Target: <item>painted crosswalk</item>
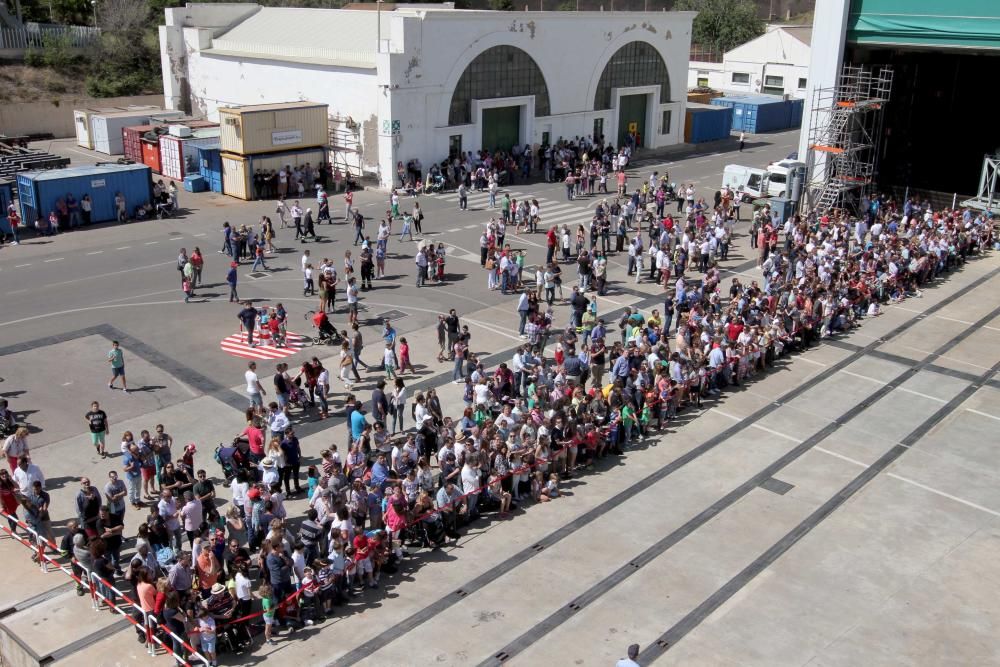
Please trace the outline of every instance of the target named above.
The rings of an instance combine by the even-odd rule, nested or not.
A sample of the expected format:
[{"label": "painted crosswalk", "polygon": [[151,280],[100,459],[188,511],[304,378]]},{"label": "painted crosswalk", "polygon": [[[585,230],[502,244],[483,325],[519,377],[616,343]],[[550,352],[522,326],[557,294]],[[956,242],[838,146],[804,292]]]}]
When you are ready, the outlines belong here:
[{"label": "painted crosswalk", "polygon": [[246,332],[241,331],[223,339],[220,344],[221,350],[233,356],[256,360],[275,360],[285,358],[295,354],[307,345],[302,335],[289,332],[286,335],[286,346],[278,347],[273,345],[267,332],[263,330],[263,338],[254,337],[255,346],[251,348],[247,341]]}]

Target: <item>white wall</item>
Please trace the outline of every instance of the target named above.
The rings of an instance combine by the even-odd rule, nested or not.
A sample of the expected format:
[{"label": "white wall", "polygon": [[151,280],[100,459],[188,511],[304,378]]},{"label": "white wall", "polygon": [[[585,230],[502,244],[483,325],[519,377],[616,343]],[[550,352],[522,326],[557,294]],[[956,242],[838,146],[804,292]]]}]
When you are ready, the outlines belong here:
[{"label": "white wall", "polygon": [[[798,87],[799,79],[808,79],[811,56],[811,48],[789,34],[777,28],[771,28],[763,35],[726,53],[723,58],[723,63],[690,63],[688,78],[690,88],[696,86],[701,72],[708,72],[709,86],[717,90],[745,94],[763,93],[766,76],[782,76],[783,93],[798,98],[804,98],[808,89]],[[733,73],[748,74],[747,83],[733,81]]]},{"label": "white wall", "polygon": [[817,0],[814,15],[812,46],[813,56],[810,63],[798,152],[800,159],[806,162],[809,180],[813,180],[816,174],[824,169],[826,162],[826,153],[819,153],[814,156],[809,156],[809,128],[812,118],[812,109],[815,90],[822,88],[829,88],[835,86],[842,67],[846,36],[850,0]]},{"label": "white wall", "polygon": [[[511,12],[501,15],[487,12],[432,12],[397,17],[405,33],[402,43],[402,53],[390,55],[390,110],[401,123],[401,135],[394,140],[392,164],[418,157],[425,166],[447,157],[449,136],[461,134],[464,151],[480,149],[481,129],[474,125],[448,127],[451,94],[466,66],[480,53],[496,45],[512,45],[531,54],[547,82],[551,115],[533,118],[521,125],[526,143],[538,144],[547,130],[552,140],[592,134],[594,118],[604,118],[604,135],[614,141],[617,136],[617,109],[593,111],[595,91],[605,64],[618,49],[636,39],[653,45],[664,58],[670,78],[670,102],[661,106],[657,95],[647,121],[647,146],[665,146],[683,142],[683,110],[686,99],[688,54],[693,13],[675,12],[626,13],[594,12],[564,13]],[[674,111],[670,135],[657,134],[662,108]],[[568,57],[567,44],[590,44],[592,48],[572,50],[572,57]],[[393,38],[398,34],[394,23]]]},{"label": "white wall", "polygon": [[[383,185],[390,184],[396,162],[419,158],[426,166],[447,157],[449,136],[462,135],[464,150],[478,150],[482,131],[477,126],[448,127],[448,115],[452,92],[466,66],[481,52],[496,45],[513,45],[526,51],[537,63],[548,85],[551,116],[526,119],[522,126],[526,143],[538,144],[547,130],[553,140],[591,135],[595,117],[604,118],[604,135],[613,141],[617,139],[617,109],[593,111],[595,93],[604,66],[618,49],[632,41],[645,41],[657,49],[665,61],[670,79],[670,102],[661,105],[657,94],[648,115],[644,145],[658,147],[682,143],[692,12],[546,12],[425,11],[410,8],[393,12],[388,31],[383,27],[383,41],[373,70],[349,69],[285,61],[227,57],[205,53],[221,19],[231,14],[209,15],[214,25],[206,29],[185,26],[179,39],[171,23],[197,24],[196,11],[180,17],[170,15],[167,26],[160,28],[165,90],[168,100],[191,99],[193,112],[212,114],[220,105],[287,101],[305,99],[329,103],[331,113],[347,114],[376,131],[362,133],[376,142]],[[673,119],[670,134],[658,134],[662,109],[672,109]],[[394,135],[384,128],[398,120],[400,131]],[[573,44],[589,46],[567,50]]]}]

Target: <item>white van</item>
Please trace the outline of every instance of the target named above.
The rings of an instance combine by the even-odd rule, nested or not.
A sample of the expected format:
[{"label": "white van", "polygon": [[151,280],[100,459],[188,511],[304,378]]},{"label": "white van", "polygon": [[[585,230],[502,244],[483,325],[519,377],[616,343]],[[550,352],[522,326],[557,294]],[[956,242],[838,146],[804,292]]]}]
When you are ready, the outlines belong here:
[{"label": "white van", "polygon": [[806,186],[804,182],[806,166],[803,162],[786,159],[767,165],[767,184],[766,191],[769,196],[786,197],[792,194],[791,190],[793,181],[797,172],[802,180],[801,188]]},{"label": "white van", "polygon": [[729,188],[740,197],[743,202],[749,202],[766,195],[767,181],[767,172],[763,169],[749,167],[738,165],[725,165],[722,185]]}]

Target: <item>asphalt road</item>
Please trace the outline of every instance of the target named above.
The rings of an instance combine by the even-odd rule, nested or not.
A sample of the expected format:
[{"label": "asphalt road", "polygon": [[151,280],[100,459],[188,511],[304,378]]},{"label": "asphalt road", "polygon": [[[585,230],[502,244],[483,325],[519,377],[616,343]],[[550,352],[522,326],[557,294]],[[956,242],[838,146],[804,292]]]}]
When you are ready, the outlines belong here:
[{"label": "asphalt road", "polygon": [[[121,225],[108,224],[0,250],[0,277],[4,290],[4,306],[0,315],[0,348],[107,324],[227,386],[238,384],[246,361],[221,352],[219,342],[239,329],[235,308],[228,303],[228,289],[224,281],[229,259],[217,254],[222,244],[221,223],[254,223],[263,215],[274,215],[272,202],[245,202],[215,194],[181,193],[182,218]],[[422,197],[425,237],[430,242],[444,241],[450,249],[446,285],[417,289],[414,284],[413,243],[391,239],[386,280],[377,281],[375,290],[362,294],[362,304],[373,325],[385,312],[400,311],[406,315],[393,321],[400,334],[433,323],[437,313],[453,306],[462,314],[509,302],[513,322],[513,299],[488,290],[478,262],[478,238],[483,225],[491,216],[483,194],[470,197],[470,211],[459,212],[454,193]],[[251,277],[248,263],[240,269],[240,296],[261,303],[283,302],[290,312],[291,331],[308,332],[311,328],[302,316],[317,300],[301,297],[300,251],[308,247],[315,262],[329,256],[340,269],[345,250],[351,249],[352,230],[344,223],[317,226],[320,243],[293,244],[291,230],[279,230],[277,244],[283,251],[267,260],[271,271],[261,278]],[[710,197],[719,186],[724,164],[735,163],[762,166],[795,150],[797,131],[760,136],[743,154],[695,147],[693,155],[664,162],[640,157],[629,173],[632,186],[655,169],[668,170],[672,181],[695,182],[699,195]],[[592,198],[567,202],[561,185],[535,183],[510,187],[513,196],[539,198],[544,223],[577,225],[591,219]],[[197,245],[206,255],[205,288],[199,289],[197,302],[184,305],[174,261],[181,246],[191,251]],[[385,193],[369,191],[357,193],[355,200],[368,219],[367,230],[374,236],[379,216],[387,207]],[[508,242],[527,249],[529,265],[544,259],[544,235],[515,237],[508,233]],[[621,265],[612,260],[611,281],[623,275]],[[342,198],[333,198],[332,214],[343,212]],[[339,312],[332,321],[342,328],[346,319]],[[373,327],[365,333],[368,341],[378,335]]]}]

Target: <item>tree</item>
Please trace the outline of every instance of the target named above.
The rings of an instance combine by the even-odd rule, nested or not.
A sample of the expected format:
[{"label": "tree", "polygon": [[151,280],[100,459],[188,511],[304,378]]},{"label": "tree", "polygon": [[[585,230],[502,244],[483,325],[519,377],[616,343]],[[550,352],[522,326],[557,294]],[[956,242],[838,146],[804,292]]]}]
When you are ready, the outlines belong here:
[{"label": "tree", "polygon": [[692,42],[703,47],[710,47],[720,52],[726,52],[765,33],[765,23],[757,17],[757,5],[751,0],[678,0],[672,9],[680,11],[699,11],[693,23]]}]

